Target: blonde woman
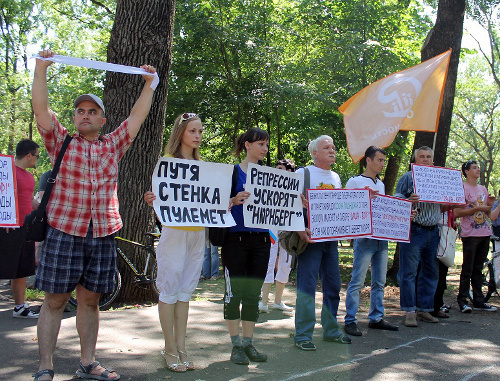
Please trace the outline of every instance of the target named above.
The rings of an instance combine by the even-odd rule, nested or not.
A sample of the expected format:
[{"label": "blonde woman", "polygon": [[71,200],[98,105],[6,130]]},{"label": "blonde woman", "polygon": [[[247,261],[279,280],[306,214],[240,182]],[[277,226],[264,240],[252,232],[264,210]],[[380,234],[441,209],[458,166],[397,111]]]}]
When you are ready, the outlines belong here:
[{"label": "blonde woman", "polygon": [[[195,369],[193,363],[188,360],[185,343],[190,298],[198,283],[203,261],[205,248],[205,232],[204,227],[186,227],[163,227],[160,240],[157,247],[158,276],[156,281],[160,292],[158,307],[160,322],[165,342],[165,348],[162,352],[168,370],[175,372],[184,372]],[[201,143],[203,128],[200,118],[195,113],[184,113],[176,118],[173,129],[165,150],[165,156],[190,160],[200,160],[199,147]],[[144,196],[146,202],[151,206],[155,197],[152,192],[146,192]]]}]

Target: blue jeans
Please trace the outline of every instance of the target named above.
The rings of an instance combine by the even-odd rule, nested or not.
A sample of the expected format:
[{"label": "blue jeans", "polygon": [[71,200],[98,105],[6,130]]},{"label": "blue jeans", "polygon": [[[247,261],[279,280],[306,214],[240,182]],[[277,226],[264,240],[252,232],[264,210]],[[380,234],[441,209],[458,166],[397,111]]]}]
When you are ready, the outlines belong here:
[{"label": "blue jeans", "polygon": [[323,329],[323,334],[324,338],[333,338],[338,337],[341,333],[336,319],[340,298],[339,294],[341,287],[341,282],[339,270],[337,241],[328,241],[309,244],[304,252],[298,256],[297,279],[297,292],[295,322],[295,334],[294,338],[295,342],[308,341],[312,340],[314,328],[316,322],[315,301],[315,295],[318,276],[320,277],[322,283],[323,297],[323,303],[321,315],[321,322]]},{"label": "blue jeans", "polygon": [[384,288],[386,279],[388,256],[388,242],[364,238],[354,239],[354,251],[352,272],[346,295],[346,309],[345,324],[353,323],[357,322],[356,315],[359,306],[360,292],[361,288],[363,287],[369,265],[371,264],[371,285],[370,298],[369,321],[375,323],[379,321],[383,318],[384,314],[383,300],[384,296]]},{"label": "blue jeans", "polygon": [[[400,243],[400,265],[399,272],[400,294],[400,300],[401,310],[406,311],[420,311],[429,312],[434,311],[434,297],[439,277],[439,273],[438,260],[436,256],[439,242],[439,230],[437,226],[431,230],[420,227],[412,224],[411,231],[411,239],[409,243]],[[415,280],[419,263],[421,267],[418,279],[418,284],[415,286]]]},{"label": "blue jeans", "polygon": [[204,260],[202,268],[202,274],[204,278],[218,277],[219,273],[219,256],[218,247],[211,244],[205,250]]}]

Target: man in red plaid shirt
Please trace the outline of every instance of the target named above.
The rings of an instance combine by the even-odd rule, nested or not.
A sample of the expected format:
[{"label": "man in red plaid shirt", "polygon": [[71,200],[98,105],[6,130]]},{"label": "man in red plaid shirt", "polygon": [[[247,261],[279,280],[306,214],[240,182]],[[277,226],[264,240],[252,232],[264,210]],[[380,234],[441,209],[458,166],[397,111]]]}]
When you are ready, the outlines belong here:
[{"label": "man in red plaid shirt", "polygon": [[[118,163],[132,143],[149,112],[154,91],[151,86],[154,76],[144,75],[145,85],[128,118],[112,132],[106,135],[100,135],[100,130],[105,122],[105,108],[100,98],[92,94],[85,94],[74,100],[75,112],[73,117],[77,132],[70,143],[63,159],[47,208],[49,227],[42,251],[35,281],[36,287],[46,292],[38,323],[38,338],[40,357],[40,368],[34,380],[53,380],[53,355],[64,308],[71,294],[75,288],[78,301],[77,318],[77,329],[80,337],[81,359],[77,375],[84,378],[117,380],[121,377],[114,371],[105,369],[94,359],[99,324],[98,303],[101,293],[109,292],[113,285],[116,257],[114,235],[122,226],[118,208],[117,189]],[[49,107],[47,83],[47,68],[53,62],[37,59],[33,87],[33,106],[38,128],[52,162],[56,159],[68,131],[59,122]],[[39,53],[42,58],[50,58],[55,54],[49,49]],[[143,65],[146,71],[152,73],[156,71],[153,66]]]}]

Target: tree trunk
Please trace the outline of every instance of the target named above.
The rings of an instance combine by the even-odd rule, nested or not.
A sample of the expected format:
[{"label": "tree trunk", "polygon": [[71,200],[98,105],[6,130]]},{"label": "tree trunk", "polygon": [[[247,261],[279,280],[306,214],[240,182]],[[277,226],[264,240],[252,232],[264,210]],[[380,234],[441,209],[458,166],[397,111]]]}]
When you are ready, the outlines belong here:
[{"label": "tree trunk", "polygon": [[[120,212],[125,226],[118,234],[133,241],[145,242],[144,234],[152,229],[154,221],[152,209],[143,201],[143,193],[151,189],[151,175],[161,150],[165,119],[168,76],[171,64],[171,49],[173,34],[175,7],[175,0],[151,0],[147,2],[140,0],[118,0],[115,19],[107,52],[108,62],[134,66],[149,64],[155,66],[160,78],[160,83],[154,94],[151,110],[135,141],[120,163],[118,185],[118,195],[120,202]],[[104,93],[107,122],[104,128],[105,133],[111,131],[127,118],[143,87],[144,81],[141,76],[107,72]],[[154,293],[149,289],[144,290],[131,285],[132,271],[121,261],[117,261],[122,275],[123,286],[119,301],[134,302],[155,299]],[[144,263],[143,252],[133,252],[132,263]]]},{"label": "tree trunk", "polygon": [[[421,60],[424,61],[444,52],[451,47],[453,49],[450,61],[439,122],[435,145],[434,164],[438,166],[445,166],[454,99],[461,43],[463,31],[464,16],[466,0],[439,0],[436,23],[429,33],[421,51]],[[434,133],[424,132],[416,132],[414,144],[414,149],[425,146],[433,147],[434,141]]]}]

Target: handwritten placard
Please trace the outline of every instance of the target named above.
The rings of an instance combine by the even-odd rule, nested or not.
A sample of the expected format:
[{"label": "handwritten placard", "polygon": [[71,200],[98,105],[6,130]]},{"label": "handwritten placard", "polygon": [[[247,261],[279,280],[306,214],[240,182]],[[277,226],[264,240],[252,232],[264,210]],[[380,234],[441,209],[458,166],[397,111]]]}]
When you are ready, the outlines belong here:
[{"label": "handwritten placard", "polygon": [[388,240],[400,242],[409,242],[410,238],[411,218],[412,202],[407,200],[385,195],[379,195],[371,200],[372,208],[372,212],[373,234],[370,238],[381,240]]},{"label": "handwritten placard", "polygon": [[232,181],[233,165],[163,157],[158,162],[152,175],[152,190],[156,197],[153,206],[157,216],[163,226],[194,226],[223,227],[234,226],[235,222],[230,212],[228,211]]},{"label": "handwritten placard", "polygon": [[360,237],[372,235],[372,227],[371,210],[370,193],[368,189],[358,190],[334,189],[308,189],[309,211],[309,227],[312,233],[311,240],[324,241],[355,237]]},{"label": "handwritten placard", "polygon": [[449,168],[429,166],[412,164],[413,181],[414,185],[414,191],[419,197],[420,201],[425,202],[443,203],[450,204],[465,205],[465,194],[462,180],[461,171]]},{"label": "handwritten placard", "polygon": [[303,214],[302,201],[300,196],[303,188],[303,175],[269,167],[262,166],[251,163],[248,166],[245,190],[251,194],[245,203],[243,208],[244,224],[247,227],[291,231],[304,231],[305,227]]},{"label": "handwritten placard", "polygon": [[15,175],[15,171],[14,156],[0,155],[0,227],[19,227],[20,225],[17,200],[17,185]]}]

